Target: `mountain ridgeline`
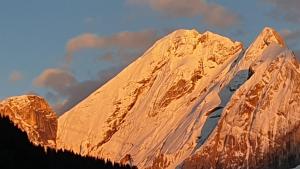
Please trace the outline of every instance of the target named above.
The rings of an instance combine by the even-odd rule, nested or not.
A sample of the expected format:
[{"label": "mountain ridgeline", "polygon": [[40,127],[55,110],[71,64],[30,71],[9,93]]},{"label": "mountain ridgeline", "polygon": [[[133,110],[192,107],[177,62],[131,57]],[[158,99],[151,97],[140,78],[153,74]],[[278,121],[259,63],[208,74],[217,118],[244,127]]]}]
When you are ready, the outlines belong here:
[{"label": "mountain ridgeline", "polygon": [[299,139],[300,113],[300,105],[299,64],[295,57],[279,34],[273,28],[265,28],[245,51],[241,43],[211,32],[200,33],[194,30],[177,30],[158,41],[138,59],[131,64],[115,77],[58,119],[57,147],[69,149],[81,154],[87,154],[97,157],[107,157],[116,161],[120,161],[129,154],[134,164],[141,168],[258,168],[288,168],[300,163]]},{"label": "mountain ridgeline", "polygon": [[2,136],[0,140],[0,155],[1,159],[0,166],[1,169],[12,169],[16,168],[31,169],[66,169],[70,168],[75,169],[98,169],[102,168],[109,169],[128,169],[135,168],[128,165],[115,163],[97,157],[83,156],[67,150],[59,150],[55,148],[57,119],[55,114],[43,98],[31,95],[27,96],[12,97],[0,102],[0,132]]},{"label": "mountain ridgeline", "polygon": [[7,117],[0,117],[0,132],[5,136],[0,139],[0,154],[1,158],[0,167],[2,169],[11,169],[15,168],[32,169],[67,169],[69,168],[76,169],[131,169],[131,166],[120,165],[116,162],[115,164],[108,160],[98,159],[91,157],[84,157],[69,151],[56,150],[51,148],[44,149],[46,147],[38,146],[34,145],[28,140],[27,133],[22,131],[16,127],[12,121]]},{"label": "mountain ridgeline", "polygon": [[[25,110],[17,106],[10,108],[13,102],[3,102],[1,107],[9,113],[17,114],[18,120],[13,122],[21,125],[31,141],[38,144],[59,149],[69,150],[81,155],[99,158],[107,158],[114,161],[147,169],[229,169],[233,168],[248,169],[287,169],[300,165],[300,65],[293,52],[288,49],[284,40],[274,29],[266,27],[246,50],[241,43],[211,32],[200,33],[195,30],[177,30],[159,40],[140,57],[112,79],[55,121],[47,106],[33,105],[29,106],[31,112],[44,112],[45,116],[32,116],[16,113],[12,110]],[[35,111],[36,106],[42,110],[47,109],[43,111]],[[54,138],[53,132],[57,133]]]}]

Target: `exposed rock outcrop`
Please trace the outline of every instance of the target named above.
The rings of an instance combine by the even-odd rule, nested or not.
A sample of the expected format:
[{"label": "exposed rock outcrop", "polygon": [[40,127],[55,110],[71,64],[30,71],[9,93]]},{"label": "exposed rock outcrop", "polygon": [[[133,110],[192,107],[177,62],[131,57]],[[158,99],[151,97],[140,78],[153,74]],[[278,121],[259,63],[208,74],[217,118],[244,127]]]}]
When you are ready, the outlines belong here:
[{"label": "exposed rock outcrop", "polygon": [[39,145],[52,147],[56,147],[56,139],[57,123],[57,119],[56,115],[52,110],[48,104],[42,97],[31,95],[26,95],[22,96],[13,97],[9,98],[0,102],[0,115],[9,117],[14,124],[18,126],[21,130],[26,132],[30,141],[35,145]]},{"label": "exposed rock outcrop", "polygon": [[68,149],[84,155],[109,158],[116,161],[129,162],[141,168],[205,168],[287,168],[299,163],[299,148],[300,136],[299,129],[300,89],[299,64],[278,33],[273,28],[265,28],[245,52],[241,43],[211,32],[200,33],[194,30],[178,30],[156,42],[152,47],[115,77],[76,106],[59,118],[58,125],[57,144],[59,148]]},{"label": "exposed rock outcrop", "polygon": [[121,161],[128,153],[134,164],[141,168],[154,167],[160,164],[160,160],[164,161],[164,167],[173,168],[192,153],[197,144],[197,138],[207,117],[206,112],[218,106],[220,101],[218,93],[228,82],[226,75],[231,69],[232,65],[242,51],[242,44],[225,37],[210,32],[200,33],[194,30],[177,30],[157,42],[142,56],[126,68],[114,78],[68,112],[59,118],[58,135],[57,145],[61,148],[69,149],[82,154],[87,154],[98,157],[106,157],[116,161]]},{"label": "exposed rock outcrop", "polygon": [[200,149],[191,157],[184,161],[182,168],[192,169],[221,168],[223,169],[236,168],[267,169],[271,168],[286,169],[293,167],[300,163],[300,71],[299,64],[292,52],[274,44],[269,46],[256,63],[252,64],[253,75],[235,93],[229,103],[228,103],[216,128],[210,137]]}]

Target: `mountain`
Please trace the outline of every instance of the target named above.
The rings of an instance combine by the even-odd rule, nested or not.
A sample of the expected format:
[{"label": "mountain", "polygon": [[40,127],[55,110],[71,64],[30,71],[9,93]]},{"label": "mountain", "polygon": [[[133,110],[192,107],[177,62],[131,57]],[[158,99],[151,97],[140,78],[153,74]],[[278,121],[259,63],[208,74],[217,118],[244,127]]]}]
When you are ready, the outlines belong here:
[{"label": "mountain", "polygon": [[197,168],[254,168],[252,169],[276,168],[281,169],[294,167],[300,164],[300,152],[299,148],[300,134],[300,116],[299,112],[300,106],[300,100],[299,79],[300,75],[299,63],[296,59],[292,51],[289,50],[280,36],[272,28],[265,28],[248,49],[235,68],[239,71],[233,80],[235,82],[240,82],[245,81],[240,86],[236,87],[232,97],[225,107],[221,114],[221,118],[212,133],[202,146],[192,155],[177,167],[190,169]]},{"label": "mountain", "polygon": [[245,51],[241,43],[211,32],[200,33],[195,30],[177,30],[158,41],[140,57],[116,76],[69,111],[59,117],[57,122],[55,114],[42,98],[35,96],[24,96],[8,98],[0,103],[0,115],[8,116],[15,125],[27,134],[30,141],[37,145],[72,151],[83,156],[90,156],[109,159],[125,164],[136,165],[140,168],[192,168],[214,168],[246,168],[261,169],[268,168],[288,168],[295,167],[300,164],[300,87],[300,72],[299,63],[282,38],[274,29],[266,27]]},{"label": "mountain", "polygon": [[198,148],[205,142],[207,138],[216,127],[224,108],[229,102],[232,96],[238,88],[246,82],[252,74],[251,65],[252,64],[261,58],[263,52],[273,43],[283,47],[285,46],[285,42],[275,30],[271,28],[267,27],[262,30],[262,31],[257,37],[247,50],[244,51],[231,67],[230,71],[226,75],[227,81],[227,85],[222,87],[222,90],[218,94],[221,100],[221,102],[218,107],[216,107],[210,111],[209,111],[207,119],[204,121],[204,125],[201,130],[201,133],[199,137],[199,145],[195,148]]},{"label": "mountain", "polygon": [[59,148],[69,149],[81,154],[87,154],[98,157],[106,157],[116,161],[120,161],[129,156],[133,163],[141,168],[160,166],[172,168],[190,156],[197,144],[197,138],[205,121],[208,117],[205,113],[218,107],[221,101],[218,93],[228,82],[227,74],[242,52],[242,44],[240,43],[210,32],[200,33],[194,30],[177,30],[157,42],[139,58],[125,69],[118,75],[58,119],[58,127],[57,144]]},{"label": "mountain", "polygon": [[209,138],[197,152],[186,160],[181,166],[188,169],[195,168],[244,168],[261,169],[276,168],[281,169],[293,167],[300,164],[300,72],[299,63],[292,52],[285,47],[280,46],[272,42],[267,48],[258,60],[251,64],[251,76],[234,94],[222,113],[222,116],[216,128]]},{"label": "mountain", "polygon": [[116,163],[113,163],[107,159],[106,160],[88,156],[82,156],[71,151],[61,150],[56,148],[56,143],[57,121],[56,114],[51,109],[46,101],[42,97],[31,95],[26,95],[22,96],[18,96],[9,98],[0,102],[0,132],[2,136],[0,140],[0,169],[13,168],[26,168],[35,169],[33,168],[58,169],[72,168],[85,169],[100,168],[114,169],[125,168],[123,169],[137,168],[134,166],[124,165]]},{"label": "mountain", "polygon": [[14,124],[18,126],[18,128],[27,133],[29,139],[32,143],[36,145],[40,145],[50,147],[54,147],[55,149],[56,143],[57,121],[56,114],[52,110],[46,101],[42,97],[31,95],[26,95],[22,96],[13,97],[9,98],[0,102],[0,116],[8,116]]},{"label": "mountain", "polygon": [[83,157],[68,151],[56,150],[48,147],[46,152],[44,147],[34,145],[28,140],[27,133],[21,130],[11,121],[9,117],[5,116],[6,117],[0,117],[0,132],[3,136],[0,140],[0,155],[1,159],[0,168],[3,169],[14,169],[18,168],[33,169],[70,169],[68,168],[77,169],[130,169],[133,167],[121,165],[117,163],[113,163],[107,160],[100,159],[96,159],[91,157]]},{"label": "mountain", "polygon": [[103,157],[136,165],[140,168],[268,168],[288,168],[300,163],[299,158],[299,116],[300,101],[299,92],[299,64],[292,52],[287,49],[286,44],[279,34],[272,28],[266,27],[257,37],[247,50],[243,50],[241,43],[211,32],[200,33],[194,30],[177,30],[158,41],[138,59],[127,67],[118,75],[58,119],[57,147],[68,149],[84,155],[91,155],[97,157]]}]

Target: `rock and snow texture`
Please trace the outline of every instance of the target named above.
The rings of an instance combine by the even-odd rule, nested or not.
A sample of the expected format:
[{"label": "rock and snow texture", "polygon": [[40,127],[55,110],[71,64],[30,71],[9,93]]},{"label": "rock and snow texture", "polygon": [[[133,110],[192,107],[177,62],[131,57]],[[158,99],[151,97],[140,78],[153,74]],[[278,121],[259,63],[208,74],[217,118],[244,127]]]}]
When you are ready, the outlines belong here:
[{"label": "rock and snow texture", "polygon": [[57,119],[56,115],[49,106],[44,99],[38,96],[29,95],[20,96],[14,97],[9,98],[0,102],[0,115],[9,117],[14,124],[23,131],[27,133],[29,139],[32,143],[36,145],[40,145],[48,147],[55,147],[56,143]]},{"label": "rock and snow texture", "polygon": [[253,74],[234,94],[223,112],[217,127],[209,138],[199,150],[191,157],[184,161],[181,167],[190,169],[193,168],[197,169],[214,168],[242,168],[261,169],[276,168],[281,169],[293,167],[300,163],[300,71],[299,64],[291,51],[272,42],[263,53],[260,58],[251,64],[250,68]]},{"label": "rock and snow texture", "polygon": [[257,37],[248,49],[244,52],[240,54],[239,58],[236,59],[234,64],[231,64],[230,71],[226,75],[226,77],[222,84],[221,89],[218,93],[221,100],[220,104],[209,112],[208,117],[204,116],[206,119],[200,133],[197,148],[198,148],[205,142],[207,138],[215,128],[218,122],[220,116],[223,111],[223,109],[229,102],[231,97],[238,88],[247,81],[251,74],[250,65],[256,61],[259,60],[265,50],[269,46],[273,43],[277,44],[282,47],[285,46],[285,43],[278,33],[272,28],[266,27]]},{"label": "rock and snow texture", "polygon": [[262,54],[267,47],[273,43],[278,44],[278,45],[283,47],[287,45],[286,44],[284,40],[282,38],[274,29],[267,27],[263,29],[263,30],[257,37],[255,40],[246,51],[244,57],[242,57],[238,67],[239,69],[240,70],[249,69],[249,66],[257,60],[262,56]]},{"label": "rock and snow texture", "polygon": [[239,56],[242,50],[242,44],[216,34],[209,32],[201,34],[194,30],[178,30],[158,41],[142,56],[126,68],[118,75],[79,104],[59,118],[57,145],[61,148],[70,149],[83,155],[87,154],[99,157],[106,157],[119,162],[126,157],[130,156],[134,165],[143,168],[173,168],[193,153],[199,138],[203,124],[209,116],[209,112],[220,105],[221,99],[217,93],[230,81],[226,76]]},{"label": "rock and snow texture", "polygon": [[290,51],[286,49],[285,43],[276,31],[270,28],[265,28],[246,51],[242,53],[242,44],[210,32],[200,33],[194,30],[179,30],[174,32],[155,43],[146,53],[130,65],[114,78],[68,112],[58,119],[57,148],[69,149],[83,155],[89,155],[106,158],[136,165],[140,168],[241,168],[260,168],[293,166],[290,161],[299,162],[300,122],[299,112],[300,106],[300,91],[299,64]]}]

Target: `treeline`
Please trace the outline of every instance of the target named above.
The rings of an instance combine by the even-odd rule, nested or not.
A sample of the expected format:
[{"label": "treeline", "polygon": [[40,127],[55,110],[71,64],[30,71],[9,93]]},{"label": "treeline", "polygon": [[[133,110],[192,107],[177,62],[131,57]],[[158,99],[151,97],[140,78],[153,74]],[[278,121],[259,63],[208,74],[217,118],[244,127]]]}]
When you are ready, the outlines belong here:
[{"label": "treeline", "polygon": [[131,167],[128,165],[122,165],[101,159],[97,159],[90,157],[84,157],[80,156],[68,151],[54,150],[48,148],[46,152],[43,147],[33,145],[28,139],[27,134],[16,127],[14,125],[7,117],[0,117],[0,169],[65,169],[126,169],[137,168],[135,167]]}]

